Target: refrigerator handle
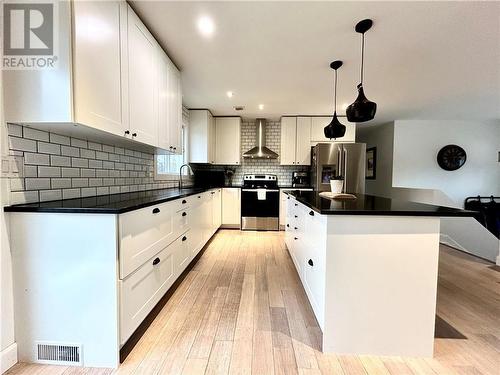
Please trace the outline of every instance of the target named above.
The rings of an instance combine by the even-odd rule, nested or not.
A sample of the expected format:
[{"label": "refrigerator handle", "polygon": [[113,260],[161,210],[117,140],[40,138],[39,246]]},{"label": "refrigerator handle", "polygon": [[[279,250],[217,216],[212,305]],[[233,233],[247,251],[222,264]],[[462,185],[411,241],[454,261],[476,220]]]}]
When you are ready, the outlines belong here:
[{"label": "refrigerator handle", "polygon": [[348,164],[347,166],[348,160],[348,150],[345,148],[343,149],[344,153],[344,159],[343,163],[344,167],[344,178],[343,187],[344,193],[347,193],[347,172]]},{"label": "refrigerator handle", "polygon": [[341,177],[343,174],[343,164],[341,148],[339,146],[338,151],[338,169],[336,178],[337,177]]}]

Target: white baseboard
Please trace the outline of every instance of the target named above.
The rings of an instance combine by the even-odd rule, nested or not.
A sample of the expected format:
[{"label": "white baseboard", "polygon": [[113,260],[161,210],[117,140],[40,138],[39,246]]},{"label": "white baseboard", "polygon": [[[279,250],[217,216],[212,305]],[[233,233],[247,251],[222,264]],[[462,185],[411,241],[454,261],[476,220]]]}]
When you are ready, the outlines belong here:
[{"label": "white baseboard", "polygon": [[12,367],[12,366],[16,364],[18,360],[17,357],[17,345],[18,344],[14,343],[2,351],[0,353],[0,373],[2,374]]},{"label": "white baseboard", "polygon": [[496,261],[496,265],[500,266],[500,254],[498,257],[497,255]]},{"label": "white baseboard", "polygon": [[466,249],[457,242],[452,239],[449,235],[441,233],[440,236],[440,243],[442,243],[451,247],[461,250],[465,252],[468,252],[467,249]]}]

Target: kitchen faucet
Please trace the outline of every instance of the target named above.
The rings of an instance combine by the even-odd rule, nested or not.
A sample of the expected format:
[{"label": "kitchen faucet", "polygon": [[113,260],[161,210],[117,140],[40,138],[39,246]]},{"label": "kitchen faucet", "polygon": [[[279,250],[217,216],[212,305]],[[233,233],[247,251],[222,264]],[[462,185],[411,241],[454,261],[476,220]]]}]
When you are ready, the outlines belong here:
[{"label": "kitchen faucet", "polygon": [[190,172],[194,175],[194,173],[192,169],[188,163],[186,163],[181,166],[179,170],[179,189],[182,189],[183,187],[182,175],[182,171],[183,167],[187,166]]}]

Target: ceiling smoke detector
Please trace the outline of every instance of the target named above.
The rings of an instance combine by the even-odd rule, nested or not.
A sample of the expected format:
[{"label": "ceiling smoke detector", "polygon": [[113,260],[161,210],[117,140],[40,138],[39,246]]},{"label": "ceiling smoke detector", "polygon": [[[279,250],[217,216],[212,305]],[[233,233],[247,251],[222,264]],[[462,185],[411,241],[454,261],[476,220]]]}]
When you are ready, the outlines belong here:
[{"label": "ceiling smoke detector", "polygon": [[233,107],[235,111],[241,111],[245,109],[245,106],[235,106]]}]

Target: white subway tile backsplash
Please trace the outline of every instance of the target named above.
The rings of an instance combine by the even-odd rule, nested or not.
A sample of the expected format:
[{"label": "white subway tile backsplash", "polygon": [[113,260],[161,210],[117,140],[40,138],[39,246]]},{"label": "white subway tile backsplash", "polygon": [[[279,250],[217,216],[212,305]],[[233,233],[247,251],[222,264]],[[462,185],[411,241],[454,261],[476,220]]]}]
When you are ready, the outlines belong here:
[{"label": "white subway tile backsplash", "polygon": [[67,199],[80,198],[81,194],[81,193],[80,189],[62,189],[63,199]]},{"label": "white subway tile backsplash", "polygon": [[23,135],[24,138],[42,141],[49,141],[49,133],[35,129],[30,128],[25,126],[24,130]]},{"label": "white subway tile backsplash", "polygon": [[46,201],[58,200],[62,199],[62,191],[60,190],[42,190],[38,193],[40,194],[40,198],[39,198],[41,202]]},{"label": "white subway tile backsplash", "polygon": [[70,146],[71,142],[69,137],[56,134],[50,133],[50,142],[53,143]]},{"label": "white subway tile backsplash", "polygon": [[29,152],[37,152],[36,141],[33,140],[9,136],[10,149],[13,150]]},{"label": "white subway tile backsplash", "polygon": [[50,178],[26,178],[25,181],[26,190],[35,190],[50,189]]},{"label": "white subway tile backsplash", "polygon": [[41,165],[50,165],[50,162],[49,155],[44,154],[32,153],[27,152],[29,153],[24,153],[24,163],[26,164]]},{"label": "white subway tile backsplash", "polygon": [[51,181],[51,185],[52,189],[63,189],[70,188],[72,187],[71,178],[52,178]]},{"label": "white subway tile backsplash", "polygon": [[87,141],[74,138],[71,138],[71,146],[82,148],[87,148]]},{"label": "white subway tile backsplash", "polygon": [[81,196],[84,197],[94,196],[97,195],[97,192],[95,187],[91,187],[89,188],[82,188],[81,191]]},{"label": "white subway tile backsplash", "polygon": [[102,145],[97,143],[91,142],[89,140],[88,144],[88,148],[92,150],[102,151]]},{"label": "white subway tile backsplash", "polygon": [[80,155],[82,158],[95,159],[96,151],[92,150],[84,149],[80,149]]},{"label": "white subway tile backsplash", "polygon": [[43,142],[38,142],[38,152],[40,153],[49,154],[60,155],[61,153],[61,147],[59,144],[55,144]]},{"label": "white subway tile backsplash", "polygon": [[80,169],[78,168],[61,168],[62,173],[62,177],[80,177]]},{"label": "white subway tile backsplash", "polygon": [[60,156],[52,155],[51,154],[50,159],[51,166],[56,166],[67,167],[71,166],[71,158],[66,156]]},{"label": "white subway tile backsplash", "polygon": [[22,137],[23,137],[23,127],[19,125],[13,124],[8,124],[8,132],[11,136]]},{"label": "white subway tile backsplash", "polygon": [[38,191],[21,191],[17,192],[11,192],[10,196],[12,205],[13,204],[21,204],[40,201],[39,200],[39,196]]},{"label": "white subway tile backsplash", "polygon": [[89,178],[97,176],[96,175],[96,170],[94,169],[81,169],[80,172],[81,177]]},{"label": "white subway tile backsplash", "polygon": [[75,188],[80,187],[80,188],[84,187],[88,187],[88,179],[86,178],[73,178],[72,181],[72,187]]},{"label": "white subway tile backsplash", "polygon": [[72,158],[71,161],[71,165],[72,167],[87,168],[89,167],[89,161],[88,159],[76,158]]},{"label": "white subway tile backsplash", "polygon": [[38,177],[60,177],[61,175],[61,170],[59,167],[39,166],[38,169]]},{"label": "white subway tile backsplash", "polygon": [[68,146],[61,146],[61,155],[66,156],[76,157],[80,157],[80,152],[79,148]]}]

